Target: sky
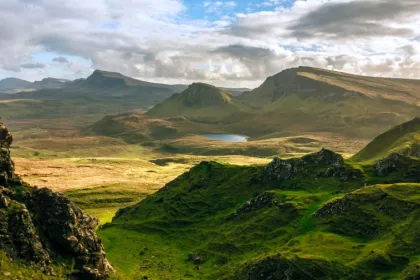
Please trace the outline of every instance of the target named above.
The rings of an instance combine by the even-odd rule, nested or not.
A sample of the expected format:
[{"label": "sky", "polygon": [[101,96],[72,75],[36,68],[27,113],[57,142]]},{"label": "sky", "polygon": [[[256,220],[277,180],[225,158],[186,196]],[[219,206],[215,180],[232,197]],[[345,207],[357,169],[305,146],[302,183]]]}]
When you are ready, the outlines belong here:
[{"label": "sky", "polygon": [[128,76],[153,82],[190,84],[199,81],[221,86],[238,87],[256,87],[268,77],[288,68],[300,66],[312,66],[365,75],[405,78],[420,78],[420,27],[420,0],[367,0],[363,1],[345,0],[224,0],[220,1],[206,0],[65,0],[0,0],[0,78],[15,77],[33,81],[48,77],[72,79],[87,77],[96,69],[119,72]]}]

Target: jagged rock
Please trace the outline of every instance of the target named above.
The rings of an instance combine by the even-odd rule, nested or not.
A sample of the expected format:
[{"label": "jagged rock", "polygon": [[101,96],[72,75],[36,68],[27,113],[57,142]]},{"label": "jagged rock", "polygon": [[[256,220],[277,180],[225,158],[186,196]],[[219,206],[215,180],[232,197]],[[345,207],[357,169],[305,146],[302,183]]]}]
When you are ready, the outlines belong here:
[{"label": "jagged rock", "polygon": [[4,194],[0,194],[3,199],[7,199],[9,203],[0,206],[0,249],[5,249],[8,254],[13,258],[21,258],[27,261],[31,261],[45,265],[45,262],[49,260],[50,256],[43,246],[37,233],[30,214],[25,205],[8,198]]},{"label": "jagged rock", "polygon": [[8,186],[11,184],[16,184],[21,183],[21,178],[14,173],[15,168],[12,159],[11,161],[10,153],[9,149],[13,139],[11,135],[0,119],[0,186]]},{"label": "jagged rock", "polygon": [[2,121],[0,119],[0,148],[2,148],[9,149],[12,143],[13,138],[12,137],[8,130],[4,125]]},{"label": "jagged rock", "polygon": [[267,175],[272,179],[281,180],[286,180],[295,177],[296,175],[306,173],[311,166],[321,167],[325,167],[325,171],[321,172],[318,176],[329,177],[338,177],[344,180],[349,180],[358,176],[362,173],[356,174],[356,172],[350,175],[344,167],[344,160],[342,156],[329,150],[323,149],[320,152],[307,155],[301,158],[297,159],[296,158],[285,160],[274,158],[272,162],[267,165],[264,170]]},{"label": "jagged rock", "polygon": [[31,264],[37,264],[43,272],[49,275],[55,274],[48,265],[54,257],[58,257],[75,261],[74,267],[78,272],[72,275],[72,279],[89,280],[105,279],[114,270],[107,260],[101,241],[96,234],[95,229],[98,224],[98,219],[86,214],[62,195],[53,192],[47,189],[32,188],[22,182],[20,178],[14,172],[14,166],[10,156],[9,148],[12,141],[12,137],[0,121],[0,250],[4,250],[11,259],[20,258]]},{"label": "jagged rock", "polygon": [[276,204],[276,201],[274,201],[274,195],[271,193],[264,192],[264,193],[258,195],[250,200],[246,202],[238,209],[232,214],[228,216],[228,219],[232,219],[242,214],[247,213],[258,210],[263,208],[272,206]]},{"label": "jagged rock", "polygon": [[386,158],[378,161],[375,163],[374,170],[376,175],[379,176],[386,176],[390,174],[391,173],[399,171],[408,169],[408,166],[411,164],[412,160],[400,154],[394,153],[393,153]]}]

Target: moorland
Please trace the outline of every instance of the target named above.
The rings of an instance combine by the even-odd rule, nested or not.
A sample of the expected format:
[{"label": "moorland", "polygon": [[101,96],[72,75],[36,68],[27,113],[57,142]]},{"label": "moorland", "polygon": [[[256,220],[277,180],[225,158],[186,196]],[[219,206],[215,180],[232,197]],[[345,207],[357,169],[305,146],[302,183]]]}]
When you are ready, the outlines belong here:
[{"label": "moorland", "polygon": [[[102,240],[110,262],[117,271],[110,277],[117,279],[415,279],[420,275],[419,206],[420,184],[420,81],[359,76],[310,67],[300,67],[283,71],[269,78],[259,87],[253,90],[221,88],[201,83],[186,85],[167,85],[144,82],[115,73],[97,70],[87,78],[58,85],[39,87],[19,82],[16,89],[8,87],[8,92],[0,95],[0,115],[13,135],[14,143],[10,148],[18,174],[32,186],[47,187],[68,197],[72,203],[100,220],[97,233]],[[208,139],[202,135],[209,134],[237,134],[249,137],[246,142],[237,143]],[[27,270],[1,256],[5,266],[24,275]]]}]

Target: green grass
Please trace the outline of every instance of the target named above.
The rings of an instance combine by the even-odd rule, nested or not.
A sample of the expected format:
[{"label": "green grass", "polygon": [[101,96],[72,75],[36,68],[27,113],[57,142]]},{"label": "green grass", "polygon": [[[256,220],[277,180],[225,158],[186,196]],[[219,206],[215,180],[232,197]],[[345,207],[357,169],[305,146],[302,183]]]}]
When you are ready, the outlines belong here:
[{"label": "green grass", "polygon": [[128,191],[123,184],[113,184],[104,186],[80,189],[73,190],[65,192],[65,195],[71,199],[73,203],[74,203],[81,208],[87,213],[99,218],[101,224],[103,224],[111,222],[114,215],[121,208],[126,207],[137,203],[144,199],[147,195],[131,188]]},{"label": "green grass", "polygon": [[47,276],[41,271],[39,267],[33,267],[29,265],[18,260],[12,261],[6,256],[5,252],[0,250],[0,279],[5,280],[25,280],[29,279],[44,280],[56,280],[65,279],[65,269],[60,266],[52,264],[51,267],[56,275],[57,276]]},{"label": "green grass", "polygon": [[[262,272],[271,266],[278,267],[285,265],[295,267],[297,273],[308,273],[317,279],[383,279],[405,273],[411,275],[419,256],[418,222],[420,213],[420,183],[363,186],[370,181],[385,182],[387,178],[373,178],[369,171],[363,171],[364,178],[345,182],[336,177],[326,178],[318,175],[328,167],[322,164],[306,165],[306,171],[290,179],[280,181],[267,179],[261,166],[244,167],[211,163],[200,164],[170,183],[166,187],[135,205],[119,211],[111,224],[104,225],[98,233],[104,241],[109,258],[119,271],[114,279],[138,279],[146,276],[153,279],[261,279],[248,277],[253,270]],[[203,263],[195,263],[188,258],[192,253],[205,259]],[[347,161],[344,168],[349,170],[365,167]],[[411,177],[402,180],[418,182],[418,178]],[[348,205],[348,210],[338,205]]]},{"label": "green grass", "polygon": [[416,118],[411,121],[401,124],[382,134],[377,137],[358,153],[351,158],[355,161],[364,162],[372,162],[386,157],[392,153],[400,153],[409,156],[420,156],[420,118]]}]

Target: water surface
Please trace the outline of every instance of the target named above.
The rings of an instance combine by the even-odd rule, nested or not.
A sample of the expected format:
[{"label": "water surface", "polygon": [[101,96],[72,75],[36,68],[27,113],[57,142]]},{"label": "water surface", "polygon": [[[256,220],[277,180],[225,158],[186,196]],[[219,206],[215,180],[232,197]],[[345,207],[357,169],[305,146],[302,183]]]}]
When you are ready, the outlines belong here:
[{"label": "water surface", "polygon": [[249,137],[243,135],[229,134],[201,134],[200,136],[206,137],[206,138],[218,140],[228,142],[240,143],[241,142],[247,142]]}]

